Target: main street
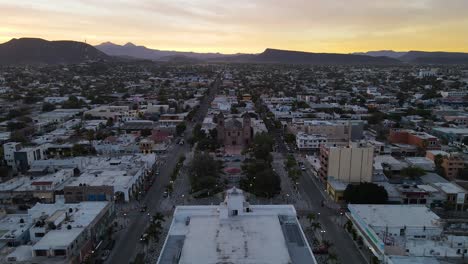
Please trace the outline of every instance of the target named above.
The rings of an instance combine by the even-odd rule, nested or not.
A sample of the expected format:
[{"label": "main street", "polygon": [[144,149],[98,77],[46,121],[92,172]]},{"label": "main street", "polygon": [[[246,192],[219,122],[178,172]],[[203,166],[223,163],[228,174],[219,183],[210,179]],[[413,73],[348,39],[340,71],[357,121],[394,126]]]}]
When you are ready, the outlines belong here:
[{"label": "main street", "polygon": [[[131,262],[139,251],[140,238],[149,224],[148,212],[151,216],[160,210],[160,204],[163,198],[164,191],[170,180],[170,176],[176,165],[180,156],[190,152],[191,150],[189,144],[180,145],[178,144],[173,144],[172,148],[164,159],[165,163],[159,167],[159,174],[144,198],[141,203],[147,205],[149,211],[142,213],[138,209],[126,215],[127,226],[119,235],[114,248],[111,253],[106,263],[113,264],[127,264]],[[193,118],[193,122],[188,123],[184,138],[186,143],[191,136],[194,125],[202,122],[207,112],[209,105],[212,100],[221,81],[219,75],[213,83],[207,95],[201,103],[199,108]]]},{"label": "main street", "polygon": [[[307,165],[307,169],[299,179],[296,190],[292,186],[296,183],[291,183],[286,171],[277,167],[281,165],[288,154],[288,152],[293,153],[292,148],[288,147],[284,141],[282,129],[276,128],[271,120],[263,116],[266,125],[271,135],[274,139],[276,144],[276,152],[273,156],[275,160],[273,164],[282,181],[288,181],[290,184],[282,183],[282,188],[287,188],[282,190],[282,194],[289,194],[285,202],[294,204],[299,212],[303,211],[304,213],[312,212],[316,215],[324,232],[323,238],[333,243],[339,262],[345,264],[353,264],[366,263],[366,261],[360,253],[360,252],[343,227],[346,220],[344,216],[340,212],[335,209],[331,209],[322,205],[322,201],[326,201],[328,198],[321,183],[315,180],[311,167]],[[301,159],[304,164],[308,164],[306,161]],[[301,155],[295,155],[298,159]]]}]

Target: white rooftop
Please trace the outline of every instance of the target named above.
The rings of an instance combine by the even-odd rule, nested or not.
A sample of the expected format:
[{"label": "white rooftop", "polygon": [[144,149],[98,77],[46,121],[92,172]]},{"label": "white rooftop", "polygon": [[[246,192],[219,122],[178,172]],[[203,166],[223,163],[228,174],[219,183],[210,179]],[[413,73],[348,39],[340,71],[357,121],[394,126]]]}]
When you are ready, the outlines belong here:
[{"label": "white rooftop", "polygon": [[65,249],[83,232],[84,228],[73,228],[69,230],[65,228],[61,230],[51,230],[35,244],[33,246],[33,250],[48,250],[53,247],[54,249],[63,247]]},{"label": "white rooftop", "polygon": [[0,240],[4,239],[7,240],[11,239],[15,239],[21,236],[25,232],[29,230],[31,223],[27,214],[10,214],[0,219]]},{"label": "white rooftop", "polygon": [[[165,244],[158,263],[163,264],[170,263],[180,254],[179,263],[185,264],[194,263],[224,263],[259,264],[316,263],[296,217],[296,211],[292,205],[249,205],[245,203],[242,191],[230,189],[228,192],[226,201],[218,206],[178,206],[175,211],[173,221]],[[240,209],[237,214],[231,215],[233,208],[238,208],[240,204]]]},{"label": "white rooftop", "polygon": [[438,188],[442,191],[447,194],[451,194],[466,193],[466,191],[461,187],[455,184],[450,182],[445,183],[439,182],[441,183],[433,183],[432,185]]},{"label": "white rooftop", "polygon": [[358,204],[349,204],[348,207],[352,213],[357,215],[370,226],[376,226],[397,227],[401,226],[412,227],[438,227],[439,217],[424,205],[380,205]]},{"label": "white rooftop", "polygon": [[[192,217],[186,234],[185,245],[182,251],[182,256],[179,263],[217,263],[221,262],[240,263],[287,263],[291,262],[278,218],[274,216],[251,216],[241,217],[227,221],[222,221],[218,217],[202,216],[197,217]],[[200,238],[203,238],[203,243],[200,243]],[[186,225],[183,222],[177,225]]]}]

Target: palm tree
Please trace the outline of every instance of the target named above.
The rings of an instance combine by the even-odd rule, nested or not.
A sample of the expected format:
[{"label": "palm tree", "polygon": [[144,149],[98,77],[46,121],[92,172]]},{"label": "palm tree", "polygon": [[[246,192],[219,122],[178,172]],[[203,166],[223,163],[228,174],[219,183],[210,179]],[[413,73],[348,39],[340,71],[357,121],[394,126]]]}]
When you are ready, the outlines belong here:
[{"label": "palm tree", "polygon": [[322,244],[326,247],[329,248],[333,246],[333,243],[328,240],[324,240],[326,239],[322,240]]},{"label": "palm tree", "polygon": [[153,216],[153,220],[154,222],[159,221],[164,222],[165,220],[165,218],[163,214],[159,212],[158,212]]},{"label": "palm tree", "polygon": [[316,218],[316,217],[315,213],[310,213],[306,216],[310,223],[312,223]]},{"label": "palm tree", "polygon": [[331,252],[328,253],[327,263],[337,263],[338,258],[336,254],[337,253]]},{"label": "palm tree", "polygon": [[311,223],[310,227],[313,231],[317,231],[315,230],[321,229],[321,224],[318,222],[313,222],[314,223]]}]

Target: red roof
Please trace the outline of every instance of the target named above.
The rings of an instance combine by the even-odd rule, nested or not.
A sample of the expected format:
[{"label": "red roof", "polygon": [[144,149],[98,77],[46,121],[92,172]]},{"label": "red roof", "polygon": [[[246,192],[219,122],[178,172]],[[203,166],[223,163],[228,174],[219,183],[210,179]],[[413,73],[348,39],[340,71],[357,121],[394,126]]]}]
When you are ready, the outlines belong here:
[{"label": "red roof", "polygon": [[230,167],[232,168],[227,168],[226,167],[225,172],[232,174],[237,174],[241,172],[241,169],[234,167]]}]

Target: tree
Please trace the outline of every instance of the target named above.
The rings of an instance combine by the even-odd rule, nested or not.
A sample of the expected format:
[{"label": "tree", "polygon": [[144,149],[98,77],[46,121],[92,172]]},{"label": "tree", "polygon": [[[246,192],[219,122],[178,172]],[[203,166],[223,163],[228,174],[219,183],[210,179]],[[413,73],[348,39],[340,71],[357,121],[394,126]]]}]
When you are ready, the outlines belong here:
[{"label": "tree", "polygon": [[81,108],[85,103],[83,100],[79,99],[75,96],[70,96],[68,100],[64,102],[63,101],[62,108],[66,109],[70,109]]},{"label": "tree", "polygon": [[445,173],[443,168],[442,166],[444,159],[444,158],[441,154],[437,154],[434,158],[435,169],[437,173],[445,177]]},{"label": "tree", "polygon": [[345,190],[344,194],[344,198],[347,203],[358,204],[383,204],[387,203],[388,199],[388,194],[384,187],[378,185],[373,183],[369,183],[360,183],[359,185],[355,185],[349,184]]},{"label": "tree", "polygon": [[288,133],[286,135],[285,133],[284,140],[288,143],[294,143],[296,140],[296,136],[294,134]]},{"label": "tree", "polygon": [[205,131],[201,129],[201,125],[200,124],[196,124],[192,132],[193,137],[194,141],[195,142],[196,142],[206,137]]},{"label": "tree", "polygon": [[259,160],[247,161],[243,164],[242,168],[243,172],[246,176],[245,178],[241,180],[241,188],[258,196],[271,198],[280,192],[281,188],[281,181],[278,175],[273,170],[269,161],[258,159]]},{"label": "tree", "polygon": [[52,111],[56,109],[55,105],[47,102],[45,102],[42,107],[42,111],[44,112],[48,112]]},{"label": "tree", "polygon": [[260,159],[267,160],[271,161],[272,158],[270,153],[273,149],[274,141],[272,137],[265,133],[260,133],[262,134],[258,134],[254,137],[252,149],[253,149],[253,154],[255,158]]},{"label": "tree", "polygon": [[22,129],[26,127],[26,123],[22,122],[15,122],[11,121],[7,123],[7,129],[10,131]]},{"label": "tree", "polygon": [[385,118],[386,116],[387,115],[379,111],[374,111],[376,112],[372,112],[370,117],[368,119],[368,123],[373,125],[380,124]]},{"label": "tree", "polygon": [[322,228],[321,224],[318,222],[313,222],[310,224],[310,228],[314,231],[318,230]]},{"label": "tree", "polygon": [[426,174],[425,170],[419,167],[410,166],[410,167],[405,168],[400,171],[400,174],[405,177],[414,178],[422,176]]},{"label": "tree", "polygon": [[222,168],[222,164],[212,158],[209,154],[201,152],[196,152],[194,157],[189,166],[189,176],[191,184],[192,190],[196,192],[203,190],[215,189],[218,184],[219,178]]},{"label": "tree", "polygon": [[112,118],[108,118],[106,122],[106,126],[111,127],[114,125],[114,119]]},{"label": "tree", "polygon": [[306,216],[310,223],[314,222],[316,218],[316,215],[314,213],[310,213]]},{"label": "tree", "polygon": [[14,131],[10,136],[10,140],[13,142],[27,143],[29,142],[29,138],[26,135],[23,130],[18,130],[20,131]]},{"label": "tree", "polygon": [[186,126],[185,122],[184,122],[177,124],[176,129],[176,134],[179,136],[181,136],[184,132],[186,130]]}]

